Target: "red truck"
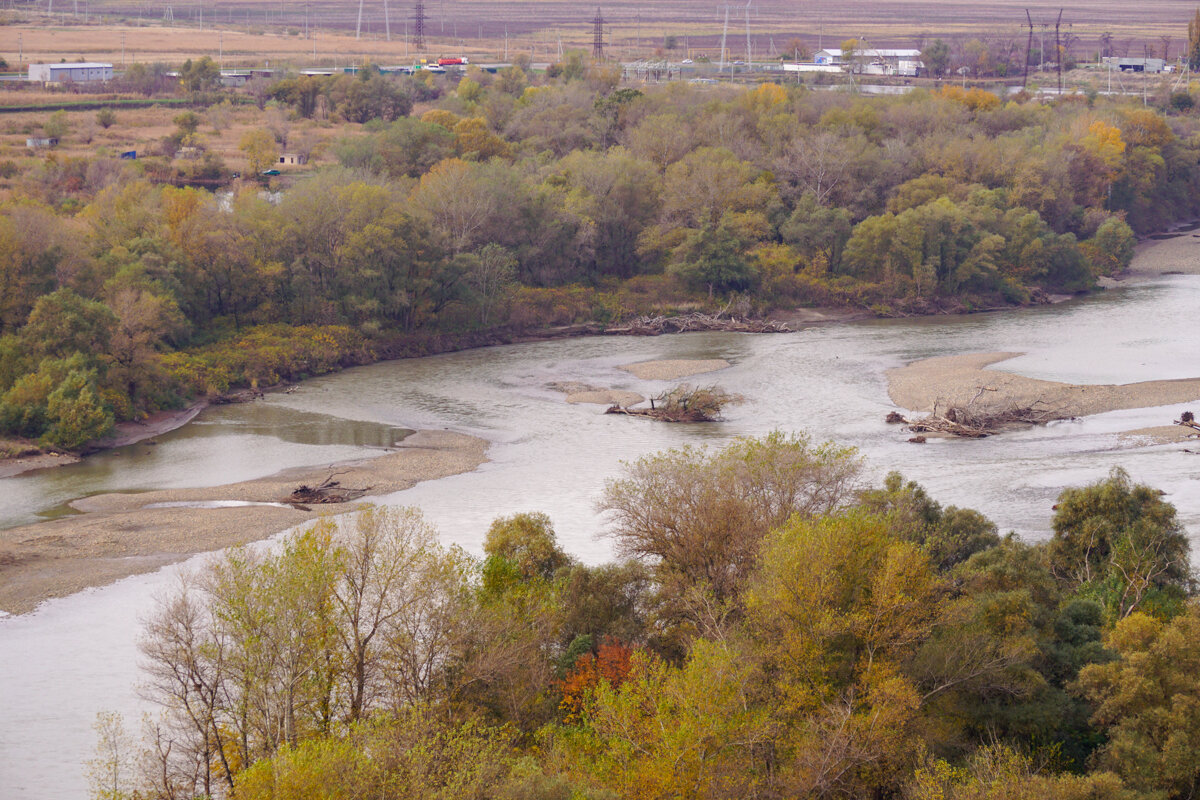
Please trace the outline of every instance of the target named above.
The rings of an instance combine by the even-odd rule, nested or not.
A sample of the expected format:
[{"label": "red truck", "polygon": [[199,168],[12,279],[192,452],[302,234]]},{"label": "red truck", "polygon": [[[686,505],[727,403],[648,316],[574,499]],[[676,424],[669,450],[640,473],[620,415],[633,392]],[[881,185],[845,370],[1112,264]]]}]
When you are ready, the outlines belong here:
[{"label": "red truck", "polygon": [[436,63],[440,66],[452,66],[465,65],[469,63],[467,58],[439,58]]}]

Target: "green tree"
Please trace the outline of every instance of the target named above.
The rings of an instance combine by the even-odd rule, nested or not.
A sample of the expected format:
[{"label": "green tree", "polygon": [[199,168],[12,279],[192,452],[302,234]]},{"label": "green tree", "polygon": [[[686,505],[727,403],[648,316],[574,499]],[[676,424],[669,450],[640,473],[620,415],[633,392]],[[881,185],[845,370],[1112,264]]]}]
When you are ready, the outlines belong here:
[{"label": "green tree", "polygon": [[757,283],[757,271],[744,254],[746,245],[742,238],[727,225],[723,224],[714,228],[707,226],[690,234],[676,251],[671,271],[692,289],[707,289],[710,299],[716,294],[734,291],[747,291]]},{"label": "green tree", "polygon": [[941,77],[946,74],[950,61],[950,48],[946,42],[938,38],[925,47],[921,54],[922,60],[926,68],[936,77]]},{"label": "green tree", "polygon": [[1163,501],[1152,487],[1134,484],[1127,473],[1115,467],[1109,478],[1082,488],[1065,490],[1059,497],[1053,521],[1054,536],[1049,549],[1050,565],[1056,575],[1068,585],[1096,598],[1115,618],[1123,618],[1140,609],[1168,615],[1176,609],[1193,582],[1187,537],[1177,520],[1174,506]]},{"label": "green tree", "polygon": [[34,358],[66,358],[77,352],[98,357],[108,350],[117,316],[104,303],[84,298],[68,287],[39,298],[30,314],[28,321],[20,334],[23,345]]},{"label": "green tree", "polygon": [[851,235],[850,215],[845,209],[822,206],[813,194],[806,193],[801,198],[787,221],[780,226],[780,234],[784,241],[795,246],[806,259],[826,270],[836,273],[840,267],[845,246]]},{"label": "green tree", "polygon": [[179,69],[179,78],[180,84],[185,91],[192,93],[212,91],[220,86],[220,66],[208,56],[204,56],[196,60],[187,59]]}]

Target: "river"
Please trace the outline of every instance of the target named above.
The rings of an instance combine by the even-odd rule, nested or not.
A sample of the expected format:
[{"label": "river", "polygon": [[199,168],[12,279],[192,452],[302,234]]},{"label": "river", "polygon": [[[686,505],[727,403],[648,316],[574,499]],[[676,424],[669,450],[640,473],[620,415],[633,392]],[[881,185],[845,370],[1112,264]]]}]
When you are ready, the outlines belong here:
[{"label": "river", "polygon": [[[1166,492],[1194,540],[1200,533],[1200,460],[1178,444],[1135,447],[1117,440],[1120,431],[1169,423],[1182,407],[1132,410],[1067,421],[977,441],[933,441],[923,446],[908,444],[904,432],[882,422],[891,405],[883,371],[912,360],[939,355],[1000,350],[1026,353],[996,368],[1072,383],[1115,383],[1198,376],[1200,276],[1167,276],[1117,291],[1052,306],[962,317],[867,321],[817,327],[786,335],[693,334],[645,338],[587,338],[498,347],[362,367],[305,382],[298,390],[246,405],[209,409],[193,424],[158,439],[76,465],[6,480],[0,496],[0,519],[5,524],[62,512],[69,498],[101,491],[211,485],[264,475],[290,465],[327,462],[370,452],[403,436],[403,429],[448,428],[484,437],[492,443],[489,462],[477,470],[380,498],[380,502],[420,506],[445,539],[477,552],[494,516],[530,509],[549,513],[565,549],[592,564],[612,557],[594,506],[606,479],[619,474],[621,461],[684,444],[720,444],[736,436],[798,430],[860,448],[874,478],[893,468],[922,483],[941,503],[978,508],[1001,526],[1031,540],[1048,537],[1052,503],[1062,488],[1103,478],[1115,464]],[[86,796],[81,763],[93,754],[95,712],[118,709],[133,727],[144,708],[136,693],[138,624],[179,566],[44,604],[36,613],[0,621],[0,785],[4,798],[54,800]],[[568,380],[653,394],[670,384],[637,379],[617,368],[623,363],[659,359],[726,358],[732,367],[694,380],[719,384],[748,398],[717,425],[679,426],[604,414],[598,406],[569,405],[547,383]]]}]

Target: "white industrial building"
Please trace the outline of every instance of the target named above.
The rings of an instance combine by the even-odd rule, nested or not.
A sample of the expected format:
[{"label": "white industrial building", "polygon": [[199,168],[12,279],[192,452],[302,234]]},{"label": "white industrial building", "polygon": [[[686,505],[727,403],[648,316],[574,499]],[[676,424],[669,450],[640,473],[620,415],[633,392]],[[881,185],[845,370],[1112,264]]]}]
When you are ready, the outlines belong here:
[{"label": "white industrial building", "polygon": [[76,62],[72,63],[61,63],[29,64],[28,80],[46,83],[77,82],[76,83],[109,81],[113,79],[113,67],[112,63],[86,62]]},{"label": "white industrial building", "polygon": [[813,63],[820,66],[835,66],[851,69],[862,74],[892,76],[915,77],[924,72],[924,66],[920,59],[922,51],[915,49],[887,49],[864,47],[854,53],[854,60],[848,59],[841,49],[822,49],[814,56]]}]

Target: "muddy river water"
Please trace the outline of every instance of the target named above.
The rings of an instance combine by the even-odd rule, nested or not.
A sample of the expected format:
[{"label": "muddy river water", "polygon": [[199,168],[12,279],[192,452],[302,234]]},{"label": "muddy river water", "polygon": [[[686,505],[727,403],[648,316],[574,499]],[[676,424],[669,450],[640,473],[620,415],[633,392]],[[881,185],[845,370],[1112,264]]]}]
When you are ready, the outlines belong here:
[{"label": "muddy river water", "polygon": [[[1030,376],[1074,383],[1117,383],[1200,376],[1200,276],[1166,276],[1140,285],[1054,306],[964,317],[859,322],[811,328],[787,335],[692,334],[649,338],[590,338],[508,346],[362,367],[306,382],[295,392],[247,405],[208,409],[195,423],[158,439],[61,468],[0,481],[0,524],[8,526],[63,512],[72,498],[97,492],[224,484],[303,464],[321,464],[378,451],[415,429],[446,428],[482,436],[492,443],[488,463],[474,472],[419,485],[377,501],[421,507],[447,540],[477,552],[491,518],[519,510],[547,511],[567,551],[592,564],[612,557],[595,504],[606,480],[619,473],[621,461],[683,444],[718,445],[733,437],[798,430],[860,448],[875,478],[894,468],[923,484],[941,503],[978,508],[1001,527],[1033,540],[1048,537],[1052,503],[1062,488],[1096,480],[1120,464],[1137,480],[1164,489],[1194,540],[1200,538],[1200,459],[1179,444],[1140,446],[1118,438],[1121,431],[1170,423],[1184,406],[1120,411],[974,441],[934,441],[919,447],[883,419],[894,407],[887,394],[884,370],[919,358],[968,352],[1013,351],[1026,354],[995,366]],[[47,603],[32,614],[0,620],[0,793],[6,798],[78,798],[86,795],[82,763],[94,750],[92,723],[99,710],[120,710],[133,727],[146,707],[137,697],[139,622],[179,566]],[[599,406],[568,405],[550,382],[573,381],[652,394],[672,384],[637,379],[617,366],[646,359],[721,359],[733,366],[693,380],[718,384],[747,398],[718,425],[675,426],[604,414]]]}]

